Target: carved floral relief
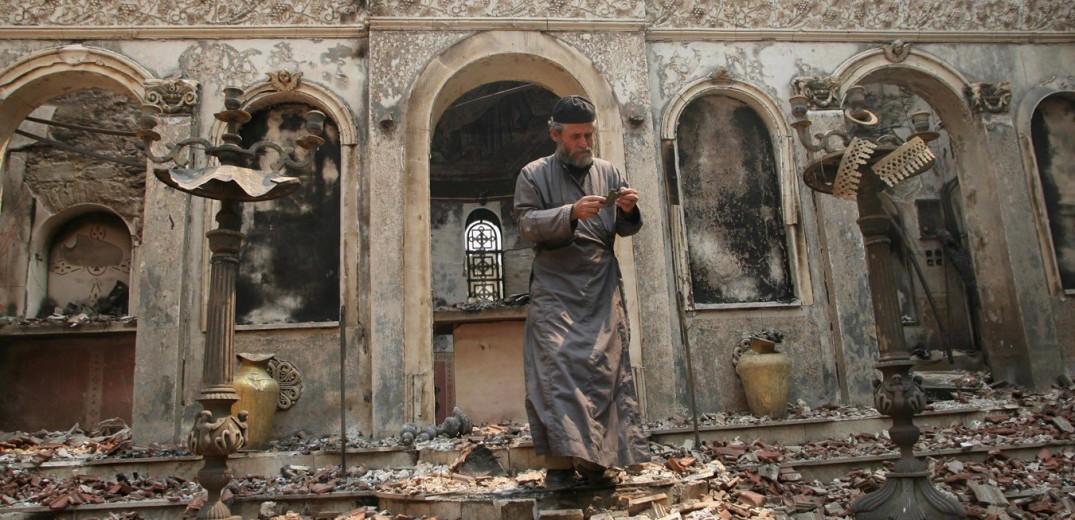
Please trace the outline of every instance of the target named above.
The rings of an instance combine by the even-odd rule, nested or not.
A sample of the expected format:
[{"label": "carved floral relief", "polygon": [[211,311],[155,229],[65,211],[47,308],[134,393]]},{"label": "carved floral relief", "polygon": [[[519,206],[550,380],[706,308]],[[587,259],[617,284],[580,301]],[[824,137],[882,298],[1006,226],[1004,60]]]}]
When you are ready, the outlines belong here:
[{"label": "carved floral relief", "polygon": [[48,25],[74,26],[233,25],[262,26],[283,25],[331,25],[357,23],[365,13],[358,12],[361,2],[354,0],[233,0],[229,1],[181,0],[143,2],[135,0],[19,0],[0,2],[0,25],[25,26]]},{"label": "carved floral relief", "polygon": [[553,18],[641,18],[645,15],[642,0],[372,0],[370,6],[370,14],[378,16],[425,17],[530,17]]},{"label": "carved floral relief", "polygon": [[968,85],[965,93],[972,108],[977,113],[1004,113],[1008,111],[1012,96],[1011,87],[1009,82],[998,82],[996,83],[976,83]]},{"label": "carved floral relief", "polygon": [[653,28],[776,29],[861,31],[880,30],[969,31],[977,32],[998,31],[1070,31],[1075,24],[1075,2],[1063,0],[896,0],[885,2],[870,0],[763,0],[748,2],[711,2],[704,0],[666,0],[647,2],[647,18]]}]

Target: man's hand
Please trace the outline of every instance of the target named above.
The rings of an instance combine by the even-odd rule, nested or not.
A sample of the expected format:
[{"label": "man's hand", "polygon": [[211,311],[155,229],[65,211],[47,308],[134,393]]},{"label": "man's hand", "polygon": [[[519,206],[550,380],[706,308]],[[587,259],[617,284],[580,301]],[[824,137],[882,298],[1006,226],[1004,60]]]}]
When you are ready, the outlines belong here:
[{"label": "man's hand", "polygon": [[639,197],[637,190],[628,187],[620,188],[618,199],[616,201],[616,206],[620,208],[625,214],[630,214],[635,210]]},{"label": "man's hand", "polygon": [[570,217],[574,220],[583,220],[591,218],[597,215],[604,208],[606,197],[598,195],[588,195],[583,197],[573,204]]}]

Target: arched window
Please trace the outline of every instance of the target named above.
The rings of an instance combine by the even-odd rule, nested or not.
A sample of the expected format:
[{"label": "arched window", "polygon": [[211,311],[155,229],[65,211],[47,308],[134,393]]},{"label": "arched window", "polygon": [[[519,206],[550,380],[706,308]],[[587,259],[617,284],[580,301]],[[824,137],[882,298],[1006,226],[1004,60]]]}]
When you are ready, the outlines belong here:
[{"label": "arched window", "polygon": [[1039,104],[1032,117],[1031,133],[1056,262],[1062,287],[1065,293],[1075,293],[1075,99],[1062,94],[1048,96]]},{"label": "arched window", "polygon": [[477,209],[468,216],[464,236],[469,297],[494,301],[503,298],[503,256],[500,220],[492,211],[485,209]]},{"label": "arched window", "polygon": [[782,304],[796,302],[782,207],[781,189],[773,141],[765,121],[749,104],[729,96],[713,94],[702,96],[690,102],[679,117],[677,140],[686,261],[691,299],[696,306],[750,304]]}]

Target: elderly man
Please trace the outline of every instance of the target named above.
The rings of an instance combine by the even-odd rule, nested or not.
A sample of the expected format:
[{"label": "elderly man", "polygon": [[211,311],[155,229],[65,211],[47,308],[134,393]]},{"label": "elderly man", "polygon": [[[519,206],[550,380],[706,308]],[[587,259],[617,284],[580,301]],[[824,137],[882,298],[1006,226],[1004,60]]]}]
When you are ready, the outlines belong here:
[{"label": "elderly man", "polygon": [[567,96],[555,104],[550,122],[550,137],[558,144],[555,154],[531,162],[519,172],[513,207],[522,236],[536,244],[530,284],[530,306],[525,330],[524,353],[526,407],[536,453],[545,457],[547,489],[574,485],[577,471],[584,483],[601,486],[615,484],[612,469],[647,459],[629,356],[629,327],[619,268],[613,248],[616,235],[630,236],[642,227],[637,191],[629,187],[619,170],[607,161],[592,157],[596,114],[593,104],[581,96]]}]

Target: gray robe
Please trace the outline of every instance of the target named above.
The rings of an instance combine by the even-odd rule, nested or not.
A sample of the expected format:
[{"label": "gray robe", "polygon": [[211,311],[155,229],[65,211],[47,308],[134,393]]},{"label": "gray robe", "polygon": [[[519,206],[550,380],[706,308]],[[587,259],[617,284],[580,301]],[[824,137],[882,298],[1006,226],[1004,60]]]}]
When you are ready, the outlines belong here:
[{"label": "gray robe", "polygon": [[628,186],[619,171],[609,162],[597,159],[579,183],[555,155],[531,162],[518,175],[513,208],[523,237],[537,244],[530,282],[530,305],[525,329],[524,358],[527,412],[536,454],[577,457],[607,467],[648,461],[629,356],[629,324],[622,289],[620,269],[613,250],[615,235],[630,236],[643,226],[639,210],[628,216],[614,206],[604,209],[594,218],[571,222],[571,205],[585,195],[605,195],[612,189]]}]

